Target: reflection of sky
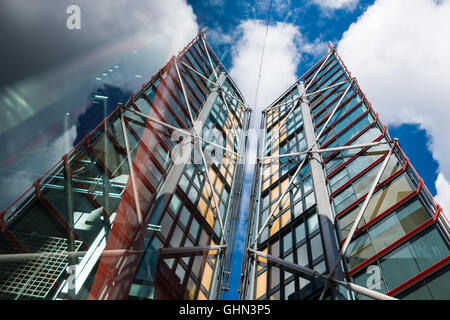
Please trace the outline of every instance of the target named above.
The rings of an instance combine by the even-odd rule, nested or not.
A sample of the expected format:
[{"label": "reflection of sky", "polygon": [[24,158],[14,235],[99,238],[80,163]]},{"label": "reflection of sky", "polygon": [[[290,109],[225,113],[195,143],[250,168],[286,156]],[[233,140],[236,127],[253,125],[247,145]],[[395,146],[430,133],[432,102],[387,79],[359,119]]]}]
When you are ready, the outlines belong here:
[{"label": "reflection of sky", "polygon": [[[4,209],[23,193],[33,182],[43,174],[61,158],[65,149],[62,143],[64,114],[70,113],[70,137],[74,146],[103,119],[103,108],[100,104],[89,101],[93,94],[109,96],[108,112],[113,111],[118,102],[126,102],[131,94],[166,62],[161,59],[149,59],[149,57],[166,57],[151,45],[122,56],[120,60],[104,70],[87,70],[82,74],[73,70],[68,74],[76,74],[77,78],[65,79],[66,83],[60,86],[54,82],[53,76],[41,76],[26,81],[26,87],[41,87],[40,91],[28,91],[24,93],[28,101],[33,101],[34,96],[39,100],[39,95],[45,95],[48,89],[53,97],[51,103],[40,105],[28,104],[29,111],[20,122],[16,123],[0,134],[0,187],[4,191],[0,199],[0,208]],[[7,88],[20,93],[20,84]],[[2,94],[2,113],[6,113],[4,105],[6,94]],[[57,78],[67,76],[64,72],[62,75],[56,75]],[[70,89],[70,83],[74,83],[76,87]],[[58,94],[60,88],[63,94]],[[53,86],[46,86],[49,82]]]}]

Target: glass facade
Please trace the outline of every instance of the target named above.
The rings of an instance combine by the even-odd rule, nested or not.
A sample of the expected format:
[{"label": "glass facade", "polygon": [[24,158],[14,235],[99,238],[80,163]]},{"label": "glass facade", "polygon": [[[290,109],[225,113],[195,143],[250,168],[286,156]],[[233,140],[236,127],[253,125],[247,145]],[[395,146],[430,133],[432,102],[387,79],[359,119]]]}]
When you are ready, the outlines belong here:
[{"label": "glass facade", "polygon": [[205,35],[202,31],[196,38],[130,97],[126,104],[121,104],[88,134],[50,170],[30,187],[27,192],[1,214],[0,299],[217,299],[220,295],[228,248],[233,246],[231,241],[234,230],[231,222],[238,212],[234,206],[241,186],[236,181],[242,173],[242,155],[245,149],[244,134],[248,127],[249,112],[240,93],[205,39]]},{"label": "glass facade", "polygon": [[[17,200],[0,213],[0,299],[219,299],[227,284],[234,245],[244,171],[244,162],[250,114],[242,95],[205,39],[202,32],[176,56],[172,58],[123,104],[119,103],[115,109],[109,109],[107,102],[118,102],[107,94],[91,97],[96,104],[104,106],[103,121],[89,120],[89,133],[77,139],[77,145],[41,177]],[[290,88],[263,111],[256,166],[251,195],[240,293],[242,299],[279,300],[316,299],[321,296],[326,299],[368,299],[360,293],[328,290],[324,278],[329,274],[390,296],[402,299],[449,299],[449,223],[400,146],[398,140],[393,139],[357,83],[351,76],[334,48],[330,46],[328,53]],[[338,253],[346,247],[340,263]]]},{"label": "glass facade", "polygon": [[[330,46],[329,52],[285,93],[264,111],[261,129],[264,133],[259,145],[260,162],[254,178],[254,198],[246,244],[253,250],[247,254],[243,270],[249,274],[241,283],[242,298],[285,299],[318,298],[315,289],[320,288],[322,281],[316,277],[315,284],[308,287],[306,278],[286,272],[282,263],[276,264],[260,254],[251,254],[256,251],[324,273],[329,273],[335,262],[327,260],[326,250],[334,245],[323,243],[325,226],[322,222],[312,229],[307,222],[317,216],[317,207],[330,208],[338,246],[335,257],[350,235],[352,237],[342,262],[342,267],[345,277],[362,286],[399,298],[448,299],[449,225],[438,206],[396,140],[391,139],[388,130],[342,62],[334,47]],[[307,155],[306,151],[310,151],[298,178],[291,185],[291,170],[301,164]],[[308,128],[312,128],[312,140],[320,151],[315,152],[303,139],[308,133]],[[309,174],[313,156],[318,158],[321,166],[315,166],[316,174]],[[268,215],[273,212],[269,225],[260,235],[258,231]],[[295,128],[291,130],[284,114],[289,114],[289,120],[298,115]],[[283,188],[288,191],[284,202],[275,202]],[[354,233],[350,234],[353,225],[362,208],[363,213]],[[367,299],[363,294],[347,294],[346,299]],[[300,103],[306,104],[307,117],[300,112]],[[295,188],[302,188],[302,194],[297,197],[292,193]],[[291,149],[290,141],[295,141],[299,147]],[[370,192],[371,197],[364,203]]]}]

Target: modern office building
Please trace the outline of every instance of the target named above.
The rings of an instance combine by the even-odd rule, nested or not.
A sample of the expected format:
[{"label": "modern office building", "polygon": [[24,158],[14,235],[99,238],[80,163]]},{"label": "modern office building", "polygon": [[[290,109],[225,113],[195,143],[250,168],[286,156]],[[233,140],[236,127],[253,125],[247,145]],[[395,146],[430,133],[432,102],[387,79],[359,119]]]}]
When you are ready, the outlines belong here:
[{"label": "modern office building", "polygon": [[449,223],[396,140],[391,138],[387,129],[331,45],[327,54],[262,113],[258,155],[251,195],[242,195],[244,163],[251,110],[245,106],[244,98],[206,40],[203,30],[178,55],[174,57],[125,102],[108,112],[113,97],[98,93],[91,98],[104,119],[69,151],[43,176],[36,180],[24,194],[0,214],[0,299],[219,299],[229,280],[241,196],[249,197],[251,202],[240,293],[242,299],[345,299],[388,298],[449,299]]},{"label": "modern office building", "polygon": [[[242,179],[247,130],[250,112],[246,107],[241,94],[206,40],[206,35],[204,30],[175,57],[174,57],[124,103],[116,108],[43,176],[37,180],[20,198],[0,214],[0,299],[217,299],[227,278],[232,253]],[[97,95],[92,97],[107,113],[110,97]]]},{"label": "modern office building", "polygon": [[[403,299],[450,299],[449,240],[449,224],[440,207],[436,203],[400,146],[399,141],[390,137],[388,130],[338,55],[331,43],[327,54],[273,103],[262,112],[261,132],[258,149],[259,157],[254,176],[246,244],[247,250],[244,259],[240,293],[242,299],[357,299],[393,297]],[[369,297],[364,294],[364,287],[370,288]],[[385,295],[377,296],[376,291]]]}]

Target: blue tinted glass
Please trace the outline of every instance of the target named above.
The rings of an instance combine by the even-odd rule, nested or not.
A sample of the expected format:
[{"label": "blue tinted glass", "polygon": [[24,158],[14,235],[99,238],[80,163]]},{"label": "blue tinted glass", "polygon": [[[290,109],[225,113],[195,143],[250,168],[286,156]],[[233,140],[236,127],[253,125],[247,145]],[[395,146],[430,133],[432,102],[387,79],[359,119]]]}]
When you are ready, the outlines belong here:
[{"label": "blue tinted glass", "polygon": [[388,286],[390,291],[399,285],[411,278],[419,272],[417,265],[412,252],[408,244],[404,245],[404,246],[399,248],[381,260],[380,264]]},{"label": "blue tinted glass", "polygon": [[450,253],[448,246],[444,241],[436,228],[433,228],[424,233],[420,235],[415,239],[411,241],[412,247],[417,259],[417,262],[422,270],[424,270],[432,265],[448,256]]}]

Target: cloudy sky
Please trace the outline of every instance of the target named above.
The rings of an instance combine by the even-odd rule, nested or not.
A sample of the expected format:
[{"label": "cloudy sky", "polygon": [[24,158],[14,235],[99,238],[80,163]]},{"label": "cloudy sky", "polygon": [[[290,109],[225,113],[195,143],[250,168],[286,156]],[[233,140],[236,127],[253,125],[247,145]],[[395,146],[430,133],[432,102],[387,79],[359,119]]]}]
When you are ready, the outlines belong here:
[{"label": "cloudy sky", "polygon": [[[249,106],[255,109],[252,122],[253,127],[259,122],[260,110],[269,104],[326,53],[328,40],[332,42],[380,116],[388,126],[392,137],[399,137],[401,145],[431,192],[446,212],[450,212],[450,124],[450,96],[447,91],[450,86],[450,79],[447,75],[450,70],[450,0],[272,0],[269,28],[265,27],[270,0],[35,0],[1,0],[0,5],[0,36],[5,44],[0,52],[0,100],[13,89],[23,93],[20,100],[28,110],[27,117],[14,119],[18,125],[37,114],[76,86],[82,86],[85,79],[106,68],[125,54],[145,46],[153,48],[152,63],[146,73],[151,74],[171,56],[176,53],[204,27],[208,26],[208,40],[245,96]],[[72,3],[81,8],[81,30],[66,29],[67,8]],[[236,256],[232,274],[237,275],[226,298],[237,298],[236,292],[242,257]],[[267,36],[261,72],[259,95],[255,97],[263,44],[267,32]],[[245,229],[245,219],[241,219],[239,248]],[[7,108],[2,104],[0,119],[5,119]],[[248,167],[246,181],[251,179],[251,167]],[[5,136],[12,136],[10,130]]]}]

